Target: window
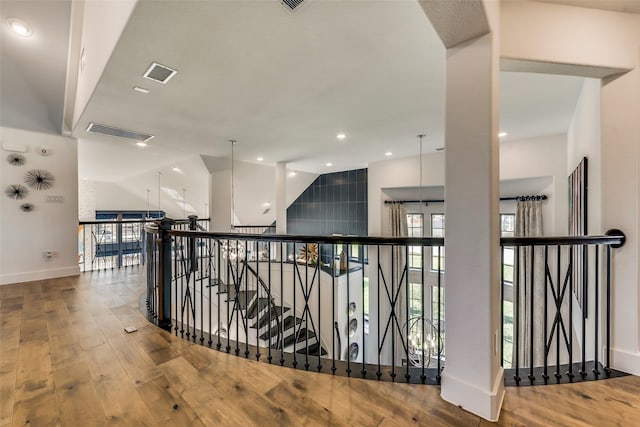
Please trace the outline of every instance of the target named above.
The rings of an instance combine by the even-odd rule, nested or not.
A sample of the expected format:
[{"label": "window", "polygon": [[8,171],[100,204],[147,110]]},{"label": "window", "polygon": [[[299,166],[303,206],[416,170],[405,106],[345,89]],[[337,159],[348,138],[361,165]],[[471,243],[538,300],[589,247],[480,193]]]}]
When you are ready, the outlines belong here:
[{"label": "window", "polygon": [[411,319],[418,318],[422,318],[423,288],[421,283],[409,283],[409,314],[408,318]]},{"label": "window", "polygon": [[[503,271],[504,282],[508,284],[513,284],[514,264],[514,247],[504,247]],[[500,214],[501,232],[501,237],[514,237],[515,233],[515,214]]]},{"label": "window", "polygon": [[[441,247],[435,246],[431,248],[431,270],[436,271],[445,271],[445,250],[444,246]],[[431,237],[445,237],[445,214],[431,214]]]},{"label": "window", "polygon": [[[411,213],[407,214],[408,232],[408,237],[423,237],[424,229],[424,216],[420,213]],[[422,269],[422,246],[409,246],[408,250],[409,252],[409,268],[418,269]]]},{"label": "window", "polygon": [[[503,301],[503,347],[502,360],[504,368],[511,368],[512,364],[513,342],[514,327],[513,320],[513,314],[514,308],[513,301],[507,300],[512,298],[512,291],[510,297],[506,295]],[[512,286],[514,274],[514,259],[515,247],[503,247],[503,263],[502,268],[504,281],[502,285]],[[500,214],[501,233],[501,237],[515,237],[515,214]]]},{"label": "window", "polygon": [[432,305],[431,310],[431,320],[433,325],[437,328],[438,322],[443,326],[445,319],[445,306],[444,302],[445,298],[445,291],[444,287],[440,287],[440,292],[438,292],[438,286],[431,286],[431,299]]}]

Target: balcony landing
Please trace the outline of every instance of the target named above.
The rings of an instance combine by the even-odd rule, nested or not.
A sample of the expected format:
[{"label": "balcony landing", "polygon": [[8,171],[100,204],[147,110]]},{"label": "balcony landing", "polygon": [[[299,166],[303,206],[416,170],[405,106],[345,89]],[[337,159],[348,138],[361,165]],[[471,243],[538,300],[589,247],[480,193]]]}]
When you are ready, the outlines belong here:
[{"label": "balcony landing", "polygon": [[[140,267],[130,267],[119,270],[92,272],[76,277],[0,286],[0,425],[106,425],[312,425],[447,425],[476,426],[488,423],[442,400],[437,387],[371,381],[298,371],[246,360],[188,343],[149,324],[138,310],[139,298],[144,290]],[[640,425],[640,377],[629,376],[594,382],[542,387],[508,388],[499,425]],[[123,328],[134,325],[139,331],[127,335]]]}]

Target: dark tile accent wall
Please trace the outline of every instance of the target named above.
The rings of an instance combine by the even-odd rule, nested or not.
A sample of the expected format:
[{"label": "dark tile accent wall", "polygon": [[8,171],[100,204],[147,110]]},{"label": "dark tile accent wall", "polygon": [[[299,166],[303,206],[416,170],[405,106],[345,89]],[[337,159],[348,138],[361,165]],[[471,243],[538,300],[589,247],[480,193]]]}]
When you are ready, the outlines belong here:
[{"label": "dark tile accent wall", "polygon": [[367,169],[360,169],[320,175],[287,209],[287,230],[289,234],[329,235],[336,234],[366,236],[368,232]]}]

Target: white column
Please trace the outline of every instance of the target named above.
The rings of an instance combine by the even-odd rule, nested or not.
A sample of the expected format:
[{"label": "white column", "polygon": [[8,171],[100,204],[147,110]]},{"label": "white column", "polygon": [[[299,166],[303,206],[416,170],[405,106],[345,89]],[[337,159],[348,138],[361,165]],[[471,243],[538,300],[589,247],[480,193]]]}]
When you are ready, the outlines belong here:
[{"label": "white column", "polygon": [[287,234],[287,216],[286,212],[287,208],[286,200],[287,184],[287,177],[286,162],[276,162],[276,174],[275,178],[276,182],[276,234]]},{"label": "white column", "polygon": [[210,231],[217,232],[229,232],[232,224],[231,189],[231,170],[220,170],[210,173],[209,197]]},{"label": "white column", "polygon": [[640,61],[634,70],[609,82],[605,81],[602,90],[602,213],[603,231],[613,228],[621,229],[626,235],[626,242],[623,248],[613,249],[612,294],[612,366],[617,369],[640,376],[640,230],[639,218],[640,202]]},{"label": "white column", "polygon": [[[446,366],[442,378],[441,396],[446,400],[489,420],[498,420],[504,392],[503,371],[500,365],[499,343],[500,317],[499,274],[499,217],[498,112],[499,58],[496,33],[490,33],[447,49],[446,72],[445,167],[446,261],[445,311],[446,315]],[[497,13],[489,3],[485,3],[488,14]]]}]

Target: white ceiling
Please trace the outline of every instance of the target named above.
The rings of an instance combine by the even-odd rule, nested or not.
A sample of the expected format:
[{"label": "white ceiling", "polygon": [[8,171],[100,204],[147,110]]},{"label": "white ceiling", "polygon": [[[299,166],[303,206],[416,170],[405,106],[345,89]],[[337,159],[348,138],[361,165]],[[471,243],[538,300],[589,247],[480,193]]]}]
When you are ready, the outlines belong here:
[{"label": "white ceiling", "polygon": [[636,13],[640,13],[640,0],[536,0],[543,2],[561,4],[580,7],[608,10],[617,12]]},{"label": "white ceiling", "polygon": [[[134,168],[149,169],[195,153],[216,156],[229,155],[228,139],[237,139],[236,159],[255,162],[259,155],[269,164],[288,160],[290,168],[319,173],[364,167],[370,162],[385,159],[384,152],[392,151],[394,157],[412,155],[417,151],[416,133],[426,133],[425,153],[443,145],[444,105],[444,49],[417,2],[312,1],[295,14],[285,10],[278,1],[139,1],[95,91],[73,134],[86,142],[80,151],[82,168],[93,179],[111,180],[125,176]],[[13,126],[5,113],[19,94],[8,90],[19,77],[35,81],[44,73],[56,81],[37,83],[39,90],[56,89],[47,106],[51,117],[61,116],[65,73],[58,64],[66,64],[70,6],[70,1],[2,1],[2,64],[3,126]],[[508,139],[566,132],[583,79],[538,74],[501,73],[501,127],[509,133]],[[6,19],[10,14],[30,20],[29,5],[48,6],[44,13],[52,19],[34,20],[35,34],[56,34],[50,40],[58,45],[45,53],[23,48],[31,39],[17,40],[6,32]],[[89,135],[83,130],[92,121],[156,135],[151,146],[141,150],[125,140]],[[180,70],[166,86],[142,78],[142,74],[153,60]],[[5,64],[9,54],[17,69],[35,69],[31,72],[5,74]],[[151,91],[146,95],[131,90],[135,84]],[[340,142],[334,136],[341,131],[349,136]]]}]

